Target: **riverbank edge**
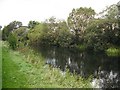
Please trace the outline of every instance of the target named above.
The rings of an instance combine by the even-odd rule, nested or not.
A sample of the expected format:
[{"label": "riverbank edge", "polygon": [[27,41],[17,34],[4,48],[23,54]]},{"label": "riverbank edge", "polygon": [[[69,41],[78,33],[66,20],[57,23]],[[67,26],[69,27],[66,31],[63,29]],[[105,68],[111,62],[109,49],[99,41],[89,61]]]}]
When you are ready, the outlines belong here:
[{"label": "riverbank edge", "polygon": [[[19,65],[17,66],[20,67],[21,72],[25,75],[26,80],[30,78],[31,78],[27,83],[23,83],[24,86],[20,86],[24,88],[24,87],[29,88],[42,88],[40,87],[45,88],[91,88],[90,81],[92,79],[85,80],[79,76],[75,75],[71,75],[68,70],[65,74],[66,75],[62,75],[63,73],[57,68],[58,69],[54,68],[51,68],[47,65],[45,65],[43,59],[40,55],[41,54],[39,54],[35,52],[31,49],[27,47],[23,47],[25,48],[20,48],[16,50],[18,51],[14,51],[8,48],[8,52],[13,53],[13,55],[17,53],[17,56],[20,58],[24,58],[18,61],[17,62],[17,63],[24,62],[24,64],[22,63]],[[16,86],[15,87],[13,82],[12,86],[7,86],[9,87],[4,86],[4,88],[12,88],[16,87]],[[12,58],[10,59],[15,62],[17,61]],[[27,68],[28,70],[27,71],[22,69],[26,69]],[[24,65],[25,63],[26,65],[25,67]],[[27,75],[32,74],[29,76]],[[3,52],[2,52],[3,54],[5,53]],[[19,87],[17,87],[17,88],[21,88]],[[3,46],[2,48],[4,48]],[[20,66],[21,64],[21,68]],[[22,67],[24,66],[24,68]],[[3,75],[5,75],[4,73]],[[15,78],[17,78],[16,76]],[[36,82],[33,82],[34,81]],[[3,83],[4,85],[4,82]]]}]

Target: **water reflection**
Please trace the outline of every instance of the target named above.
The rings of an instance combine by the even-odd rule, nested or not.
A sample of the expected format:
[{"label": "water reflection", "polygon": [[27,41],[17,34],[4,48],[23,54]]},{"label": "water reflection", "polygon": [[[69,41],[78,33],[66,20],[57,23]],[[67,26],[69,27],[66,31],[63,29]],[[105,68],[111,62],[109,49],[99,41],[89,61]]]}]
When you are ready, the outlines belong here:
[{"label": "water reflection", "polygon": [[120,77],[119,73],[120,69],[119,65],[120,61],[120,57],[109,57],[104,54],[98,53],[99,54],[92,53],[82,52],[75,50],[62,48],[43,46],[44,47],[39,47],[39,49],[37,49],[42,55],[45,59],[46,60],[46,64],[48,64],[53,67],[56,67],[61,69],[64,73],[67,67],[69,69],[71,73],[76,73],[85,78],[90,77],[88,76],[93,75],[94,77],[92,83],[93,86],[98,87],[103,87],[107,88],[107,87],[111,88],[116,88],[120,86]]}]

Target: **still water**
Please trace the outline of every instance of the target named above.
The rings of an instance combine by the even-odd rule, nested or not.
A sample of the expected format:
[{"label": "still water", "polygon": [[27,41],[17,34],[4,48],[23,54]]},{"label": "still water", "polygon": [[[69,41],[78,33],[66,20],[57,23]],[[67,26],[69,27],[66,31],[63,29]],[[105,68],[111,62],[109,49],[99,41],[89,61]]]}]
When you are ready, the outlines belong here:
[{"label": "still water", "polygon": [[103,88],[119,88],[120,86],[120,57],[109,57],[105,54],[101,53],[85,52],[81,52],[77,50],[73,49],[60,48],[56,47],[42,46],[36,49],[38,50],[36,51],[40,52],[45,59],[45,63],[48,64],[53,67],[60,68],[62,72],[65,72],[67,67],[71,73],[75,73],[85,78],[89,77],[91,74],[93,77],[93,81],[92,79],[91,83],[94,87]]}]

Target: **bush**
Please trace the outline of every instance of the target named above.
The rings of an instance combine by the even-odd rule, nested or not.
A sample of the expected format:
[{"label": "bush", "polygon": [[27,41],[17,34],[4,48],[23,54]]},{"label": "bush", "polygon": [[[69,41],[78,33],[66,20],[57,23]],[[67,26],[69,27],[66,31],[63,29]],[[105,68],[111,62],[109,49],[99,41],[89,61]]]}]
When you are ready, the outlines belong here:
[{"label": "bush", "polygon": [[120,49],[119,48],[111,47],[110,49],[109,47],[106,51],[107,55],[110,56],[119,56],[120,54]]},{"label": "bush", "polygon": [[116,43],[120,42],[118,41],[119,39],[119,33],[120,33],[118,29],[114,26],[114,27],[113,29],[113,25],[117,23],[117,21],[107,20],[108,19],[102,20],[102,19],[100,20],[96,20],[89,25],[86,30],[84,34],[84,39],[85,43],[87,46],[87,48],[90,48],[94,50],[95,51],[102,51],[106,50],[109,46],[111,44],[116,45]]},{"label": "bush", "polygon": [[86,47],[86,45],[81,44],[79,45],[78,45],[75,47],[82,51],[85,51]]},{"label": "bush", "polygon": [[13,34],[17,36],[16,39],[17,37],[17,41],[18,47],[22,47],[26,45],[28,45],[28,41],[29,37],[28,39],[27,35],[29,31],[29,30],[26,26],[22,26],[18,28],[13,31]]},{"label": "bush", "polygon": [[31,45],[39,45],[41,44],[52,45],[64,47],[69,47],[69,46],[73,41],[72,39],[73,35],[72,35],[67,27],[62,27],[62,25],[60,25],[57,29],[53,30],[48,27],[47,24],[43,23],[39,23],[41,24],[37,25],[32,29],[28,32],[28,37],[30,42],[28,43]]},{"label": "bush", "polygon": [[73,37],[69,30],[64,30],[60,29],[55,32],[55,37],[54,44],[57,45],[61,46],[62,47],[69,47],[69,46],[72,42],[72,37]]},{"label": "bush", "polygon": [[17,47],[17,39],[15,35],[11,33],[10,33],[8,37],[8,41],[10,46],[14,51]]},{"label": "bush", "polygon": [[[47,42],[48,32],[48,30],[45,24],[41,23],[38,25],[37,25],[32,29],[28,32],[29,44],[32,45],[38,45],[44,42]],[[49,36],[49,38],[50,38],[50,37]]]}]

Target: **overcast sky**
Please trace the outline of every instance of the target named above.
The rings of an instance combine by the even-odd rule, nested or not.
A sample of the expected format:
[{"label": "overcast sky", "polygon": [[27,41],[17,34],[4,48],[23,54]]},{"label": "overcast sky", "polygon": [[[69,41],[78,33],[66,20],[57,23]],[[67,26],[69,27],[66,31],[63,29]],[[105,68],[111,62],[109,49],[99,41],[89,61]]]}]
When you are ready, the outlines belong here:
[{"label": "overcast sky", "polygon": [[64,19],[66,20],[69,14],[72,10],[73,8],[86,7],[92,7],[97,13],[103,10],[107,6],[114,4],[115,4],[120,0],[0,0],[0,25],[5,26],[3,25],[7,25],[12,21],[17,20],[22,22],[24,24],[22,25],[27,25],[30,20],[43,21],[46,19],[47,19],[52,16],[54,16],[59,19]]}]

